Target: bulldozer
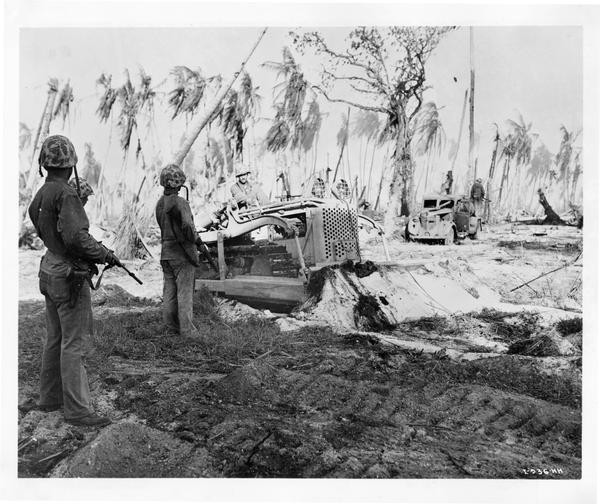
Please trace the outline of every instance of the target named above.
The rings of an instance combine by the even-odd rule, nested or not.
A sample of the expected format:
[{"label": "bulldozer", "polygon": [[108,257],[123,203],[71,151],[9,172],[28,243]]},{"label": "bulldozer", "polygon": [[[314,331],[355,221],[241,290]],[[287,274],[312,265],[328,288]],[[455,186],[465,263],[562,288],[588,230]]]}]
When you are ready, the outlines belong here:
[{"label": "bulldozer", "polygon": [[204,229],[199,234],[205,246],[203,263],[197,268],[195,284],[196,289],[204,287],[216,294],[241,301],[252,306],[283,312],[289,311],[306,300],[309,294],[308,287],[315,272],[326,266],[331,266],[349,261],[361,261],[359,241],[359,228],[366,227],[373,228],[382,239],[387,259],[389,255],[383,229],[373,220],[361,214],[346,200],[334,198],[318,198],[312,197],[295,197],[289,200],[238,210],[234,209],[229,205],[216,214],[201,216],[197,224]]}]

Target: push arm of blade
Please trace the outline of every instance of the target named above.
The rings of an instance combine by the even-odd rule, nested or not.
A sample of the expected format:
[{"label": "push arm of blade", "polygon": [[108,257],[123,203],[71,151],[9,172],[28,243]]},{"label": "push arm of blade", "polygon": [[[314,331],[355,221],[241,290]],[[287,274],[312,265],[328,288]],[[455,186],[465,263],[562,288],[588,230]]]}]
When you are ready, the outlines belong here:
[{"label": "push arm of blade", "polygon": [[293,233],[295,242],[298,252],[298,258],[300,263],[301,271],[304,276],[306,281],[306,274],[307,270],[305,262],[303,256],[302,248],[299,241],[297,232],[294,228]]},{"label": "push arm of blade", "polygon": [[382,237],[382,241],[387,262],[391,260],[387,243],[385,232],[382,227],[370,218],[360,214],[357,215],[359,219],[366,222],[379,232],[377,233]]}]

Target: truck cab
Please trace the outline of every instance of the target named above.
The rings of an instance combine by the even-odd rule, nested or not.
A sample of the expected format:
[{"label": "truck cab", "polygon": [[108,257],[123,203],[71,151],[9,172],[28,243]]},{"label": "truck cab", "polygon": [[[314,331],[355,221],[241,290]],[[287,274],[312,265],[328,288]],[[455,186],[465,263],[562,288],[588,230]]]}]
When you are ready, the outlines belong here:
[{"label": "truck cab", "polygon": [[473,204],[466,196],[433,194],[424,196],[420,210],[409,218],[405,231],[405,236],[408,241],[439,242],[449,245],[457,241],[462,240],[468,236],[472,239],[477,239],[478,233],[481,228],[481,216],[475,215],[475,208]]}]

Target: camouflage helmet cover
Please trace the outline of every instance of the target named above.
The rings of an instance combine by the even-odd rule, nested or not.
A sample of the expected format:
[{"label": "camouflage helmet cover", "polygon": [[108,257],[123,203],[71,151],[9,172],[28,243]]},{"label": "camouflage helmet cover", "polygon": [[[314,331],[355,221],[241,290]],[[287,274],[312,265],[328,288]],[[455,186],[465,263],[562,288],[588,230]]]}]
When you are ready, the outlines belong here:
[{"label": "camouflage helmet cover", "polygon": [[[80,197],[83,198],[88,197],[94,194],[94,192],[90,184],[83,178],[79,178],[80,193]],[[68,184],[77,191],[77,185],[76,180],[77,179],[73,178],[69,180]]]},{"label": "camouflage helmet cover", "polygon": [[53,135],[46,138],[41,147],[38,161],[40,165],[47,169],[51,169],[70,168],[76,166],[78,159],[73,144],[67,137],[60,135]]},{"label": "camouflage helmet cover", "polygon": [[186,176],[179,166],[174,164],[170,164],[163,168],[160,174],[160,185],[166,188],[179,188],[184,184],[186,180]]},{"label": "camouflage helmet cover", "polygon": [[248,167],[243,165],[244,164],[238,164],[240,165],[236,166],[235,173],[235,177],[238,178],[242,176],[247,175],[251,173],[251,171]]}]

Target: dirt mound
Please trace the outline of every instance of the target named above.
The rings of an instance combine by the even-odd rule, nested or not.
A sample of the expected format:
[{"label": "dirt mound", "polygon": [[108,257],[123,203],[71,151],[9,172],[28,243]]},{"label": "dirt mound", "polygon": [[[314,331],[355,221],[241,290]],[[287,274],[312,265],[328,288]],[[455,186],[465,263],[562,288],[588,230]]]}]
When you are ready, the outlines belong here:
[{"label": "dirt mound", "polygon": [[[406,321],[443,318],[454,314],[485,311],[504,313],[531,312],[533,325],[539,325],[541,320],[554,323],[558,320],[572,318],[572,313],[563,310],[524,304],[514,304],[505,302],[500,294],[478,280],[467,264],[446,260],[434,264],[404,263],[400,264],[358,267],[352,264],[344,264],[337,268],[325,268],[314,275],[308,288],[310,298],[293,315],[296,319],[325,324],[341,332],[365,331],[388,332]],[[498,321],[499,330],[502,323],[511,332],[510,321]]]},{"label": "dirt mound", "polygon": [[230,401],[243,402],[253,401],[260,395],[264,400],[268,394],[272,391],[276,375],[276,371],[273,367],[259,361],[254,361],[234,371],[226,377],[218,382],[216,386],[216,390],[220,397]]},{"label": "dirt mound", "polygon": [[21,476],[37,476],[44,475],[62,459],[81,446],[90,441],[95,434],[95,431],[75,428],[64,422],[62,411],[47,413],[39,411],[31,411],[22,418],[19,425],[19,443],[18,450],[19,454],[20,472]]},{"label": "dirt mound", "polygon": [[118,306],[139,307],[157,306],[157,301],[147,298],[134,296],[118,284],[102,284],[98,290],[92,292],[92,302],[94,306],[113,307]]},{"label": "dirt mound", "polygon": [[167,433],[142,425],[131,423],[118,423],[106,428],[90,443],[59,464],[52,473],[53,477],[137,478],[152,477],[208,477],[215,476],[210,458],[205,450],[175,438]]}]

